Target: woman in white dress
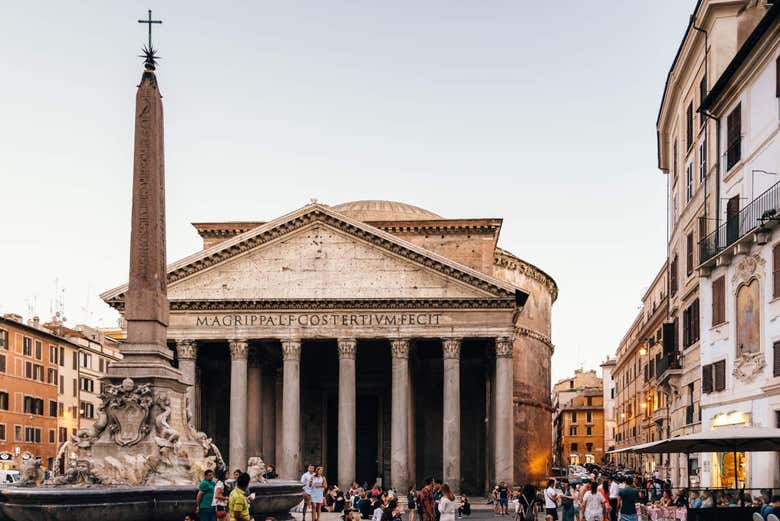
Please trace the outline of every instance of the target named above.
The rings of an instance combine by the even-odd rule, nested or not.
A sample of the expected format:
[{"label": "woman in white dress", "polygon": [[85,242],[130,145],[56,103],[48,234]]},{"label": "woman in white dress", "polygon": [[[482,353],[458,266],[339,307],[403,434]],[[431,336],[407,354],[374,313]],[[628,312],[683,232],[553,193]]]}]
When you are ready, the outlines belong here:
[{"label": "woman in white dress", "polygon": [[312,521],[319,521],[323,502],[324,502],[324,492],[328,486],[327,481],[324,475],[324,467],[320,466],[317,467],[314,475],[310,479],[309,486],[311,490],[311,497],[310,501],[312,506]]},{"label": "woman in white dress", "polygon": [[457,506],[455,502],[455,498],[448,484],[444,483],[441,488],[441,492],[442,496],[437,507],[440,513],[440,521],[455,521],[455,514],[457,510]]},{"label": "woman in white dress", "polygon": [[605,516],[605,505],[606,501],[603,494],[596,490],[594,490],[595,487],[591,484],[588,491],[584,493],[582,505],[584,509],[584,515],[585,521],[602,521]]}]

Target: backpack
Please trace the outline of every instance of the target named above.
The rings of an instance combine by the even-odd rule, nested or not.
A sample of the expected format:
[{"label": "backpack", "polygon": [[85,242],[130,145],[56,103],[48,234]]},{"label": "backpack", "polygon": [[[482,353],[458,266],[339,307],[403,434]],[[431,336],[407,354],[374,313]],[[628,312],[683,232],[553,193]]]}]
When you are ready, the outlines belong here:
[{"label": "backpack", "polygon": [[521,520],[526,521],[536,521],[536,515],[533,507],[533,503],[529,503],[525,496],[521,496],[520,501],[520,506],[522,510]]}]

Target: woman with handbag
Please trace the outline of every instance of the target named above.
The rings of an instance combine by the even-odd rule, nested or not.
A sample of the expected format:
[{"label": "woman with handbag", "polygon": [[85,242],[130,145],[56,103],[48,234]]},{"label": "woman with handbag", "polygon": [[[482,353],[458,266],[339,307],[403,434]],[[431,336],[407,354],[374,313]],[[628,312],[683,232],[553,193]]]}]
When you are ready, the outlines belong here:
[{"label": "woman with handbag", "polygon": [[224,469],[219,469],[216,473],[217,482],[214,489],[214,493],[212,505],[213,506],[218,520],[223,520],[227,519],[228,511],[228,503],[231,490],[229,486],[225,483],[226,474]]}]

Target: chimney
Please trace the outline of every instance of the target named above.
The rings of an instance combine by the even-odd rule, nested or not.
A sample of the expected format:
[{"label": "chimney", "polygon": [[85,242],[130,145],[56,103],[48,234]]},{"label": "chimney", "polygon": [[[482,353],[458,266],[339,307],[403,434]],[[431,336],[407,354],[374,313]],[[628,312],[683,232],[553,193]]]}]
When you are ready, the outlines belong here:
[{"label": "chimney", "polygon": [[738,13],[737,42],[737,49],[741,48],[749,36],[766,13],[769,7],[766,0],[747,0]]}]

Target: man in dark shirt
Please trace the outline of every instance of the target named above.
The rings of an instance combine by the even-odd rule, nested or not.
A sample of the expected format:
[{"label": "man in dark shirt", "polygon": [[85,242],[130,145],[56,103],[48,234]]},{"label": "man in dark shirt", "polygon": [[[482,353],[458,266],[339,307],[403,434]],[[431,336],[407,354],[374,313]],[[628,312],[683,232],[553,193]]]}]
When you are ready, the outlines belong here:
[{"label": "man in dark shirt", "polygon": [[508,489],[505,482],[501,481],[498,488],[499,506],[499,515],[507,515],[508,511]]},{"label": "man in dark shirt", "polygon": [[634,479],[630,477],[626,479],[624,488],[620,489],[618,496],[619,521],[637,521],[637,514],[636,505],[639,495],[638,491],[634,486]]}]

